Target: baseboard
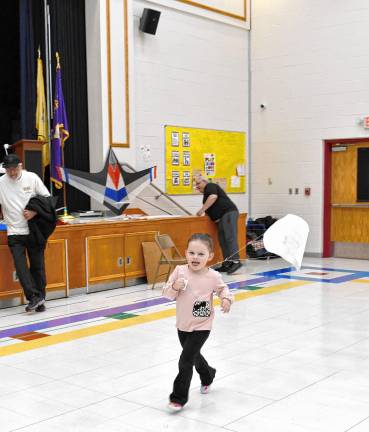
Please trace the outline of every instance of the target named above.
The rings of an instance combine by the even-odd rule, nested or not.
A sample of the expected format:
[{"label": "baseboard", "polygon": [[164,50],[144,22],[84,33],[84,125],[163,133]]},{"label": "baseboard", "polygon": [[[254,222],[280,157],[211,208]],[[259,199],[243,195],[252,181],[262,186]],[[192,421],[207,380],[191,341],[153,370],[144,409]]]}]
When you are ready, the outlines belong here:
[{"label": "baseboard", "polygon": [[332,256],[340,258],[363,259],[369,259],[369,248],[367,243],[341,242],[333,242],[333,251]]},{"label": "baseboard", "polygon": [[306,257],[321,258],[323,257],[323,254],[320,252],[305,252],[304,256]]}]

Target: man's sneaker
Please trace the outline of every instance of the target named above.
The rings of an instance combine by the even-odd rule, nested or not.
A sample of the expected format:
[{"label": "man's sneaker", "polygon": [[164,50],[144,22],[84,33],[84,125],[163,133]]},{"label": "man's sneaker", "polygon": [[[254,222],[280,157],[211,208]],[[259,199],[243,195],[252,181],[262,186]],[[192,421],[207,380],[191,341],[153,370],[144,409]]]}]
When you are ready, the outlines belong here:
[{"label": "man's sneaker", "polygon": [[30,312],[31,311],[36,310],[37,307],[42,305],[45,303],[45,299],[41,299],[36,297],[29,302],[25,309],[26,312]]},{"label": "man's sneaker", "polygon": [[221,272],[228,272],[228,271],[230,268],[232,264],[232,262],[230,261],[224,261],[220,267],[215,269],[216,271]]},{"label": "man's sneaker", "polygon": [[227,273],[228,274],[232,274],[240,268],[242,267],[242,265],[240,261],[236,262],[233,262],[232,265],[228,268]]},{"label": "man's sneaker", "polygon": [[168,407],[170,411],[177,412],[182,410],[183,409],[183,405],[180,404],[176,402],[169,402]]},{"label": "man's sneaker", "polygon": [[37,306],[35,310],[35,312],[44,312],[46,309],[45,304],[40,304],[42,305]]},{"label": "man's sneaker", "polygon": [[211,386],[212,385],[201,385],[200,389],[200,393],[203,394],[208,394],[210,392]]}]

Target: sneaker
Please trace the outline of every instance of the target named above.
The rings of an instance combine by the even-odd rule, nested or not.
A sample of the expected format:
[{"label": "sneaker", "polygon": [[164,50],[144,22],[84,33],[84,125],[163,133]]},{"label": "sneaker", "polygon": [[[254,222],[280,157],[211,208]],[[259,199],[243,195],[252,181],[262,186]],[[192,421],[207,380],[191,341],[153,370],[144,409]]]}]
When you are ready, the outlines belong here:
[{"label": "sneaker", "polygon": [[172,412],[177,412],[182,410],[183,409],[183,405],[180,404],[176,402],[169,402],[168,406],[169,410],[174,411]]},{"label": "sneaker", "polygon": [[239,261],[237,262],[233,262],[229,268],[228,267],[227,274],[232,274],[238,270],[238,269],[242,267],[242,263]]},{"label": "sneaker", "polygon": [[36,297],[29,302],[25,309],[26,312],[29,312],[34,310],[39,306],[43,305],[45,303],[45,299],[40,299]]},{"label": "sneaker", "polygon": [[228,261],[224,261],[220,267],[215,269],[216,271],[221,272],[227,272],[230,268],[232,264],[232,262]]},{"label": "sneaker", "polygon": [[212,385],[201,385],[200,389],[200,393],[203,394],[208,394],[210,392],[211,386]]},{"label": "sneaker", "polygon": [[45,304],[40,304],[42,305],[37,306],[35,310],[35,312],[44,312],[46,309]]}]

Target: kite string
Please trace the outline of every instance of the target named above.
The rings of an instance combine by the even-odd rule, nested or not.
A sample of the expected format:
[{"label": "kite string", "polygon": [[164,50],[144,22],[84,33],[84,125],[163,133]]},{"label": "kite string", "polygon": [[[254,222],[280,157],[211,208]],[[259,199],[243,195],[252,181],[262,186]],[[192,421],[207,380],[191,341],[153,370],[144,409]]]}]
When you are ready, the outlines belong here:
[{"label": "kite string", "polygon": [[[263,233],[254,239],[247,242],[246,243],[246,244],[231,255],[227,257],[223,260],[215,263],[210,266],[212,268],[217,265],[221,264],[226,261],[231,261],[230,258],[237,254],[241,251],[245,249],[248,245],[253,243],[257,241],[263,237],[265,233]],[[247,260],[247,258],[239,260],[242,262],[242,261],[246,262]],[[262,259],[262,257],[258,257],[255,259]],[[269,258],[268,256],[267,258]]]}]

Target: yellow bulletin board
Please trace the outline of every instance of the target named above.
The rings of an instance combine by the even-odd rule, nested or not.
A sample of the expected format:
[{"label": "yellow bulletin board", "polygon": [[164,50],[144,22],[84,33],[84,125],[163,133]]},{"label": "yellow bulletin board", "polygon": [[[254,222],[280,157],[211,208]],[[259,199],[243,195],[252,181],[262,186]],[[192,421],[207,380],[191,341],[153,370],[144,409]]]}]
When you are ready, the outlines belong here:
[{"label": "yellow bulletin board", "polygon": [[193,185],[193,176],[198,173],[202,173],[211,181],[218,184],[228,193],[244,193],[246,189],[246,136],[245,132],[235,132],[216,130],[210,130],[166,125],[165,129],[166,185],[166,193],[173,195],[198,194]]}]

